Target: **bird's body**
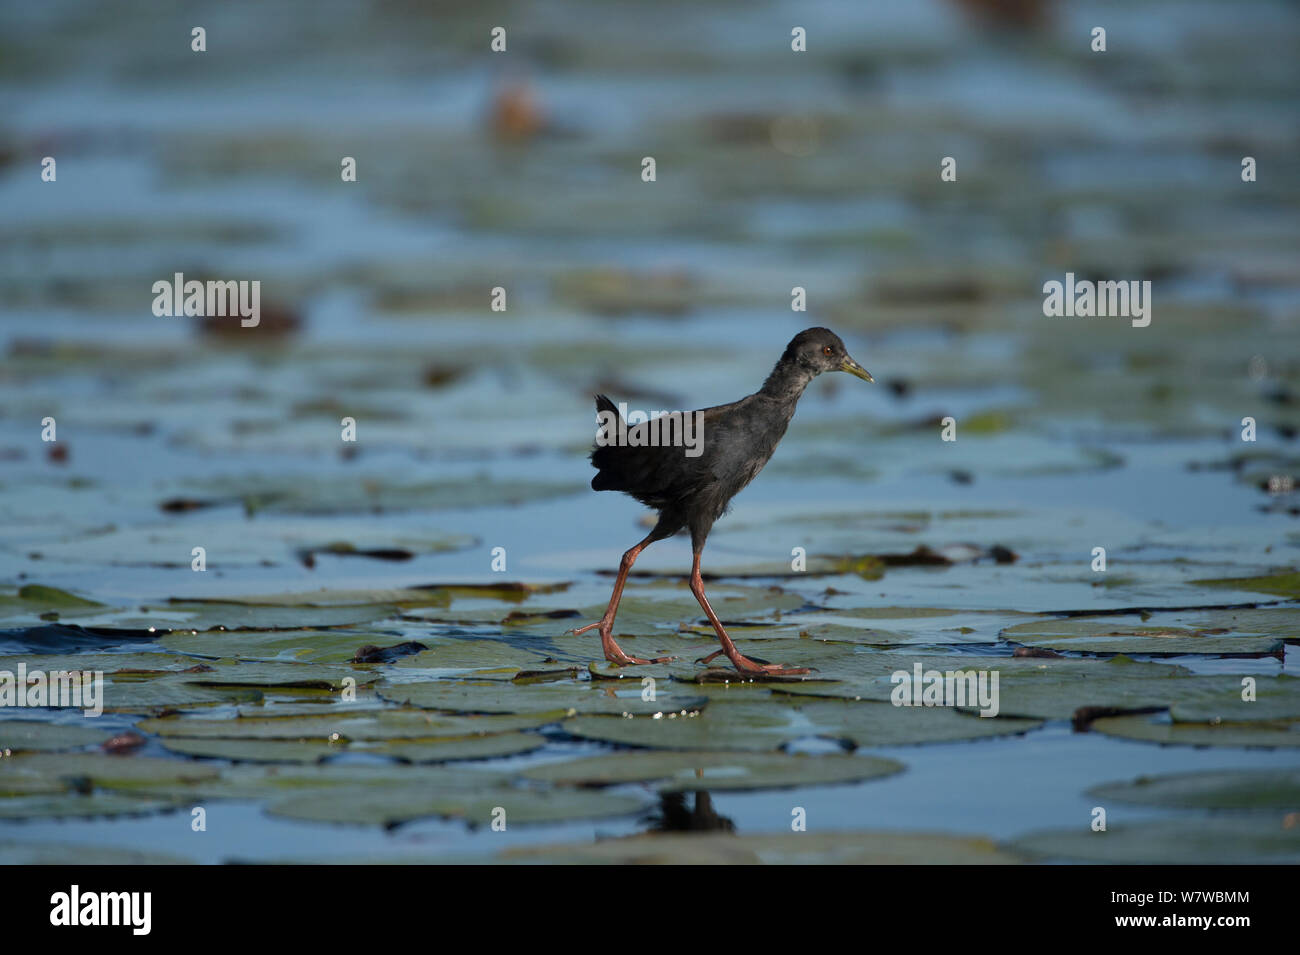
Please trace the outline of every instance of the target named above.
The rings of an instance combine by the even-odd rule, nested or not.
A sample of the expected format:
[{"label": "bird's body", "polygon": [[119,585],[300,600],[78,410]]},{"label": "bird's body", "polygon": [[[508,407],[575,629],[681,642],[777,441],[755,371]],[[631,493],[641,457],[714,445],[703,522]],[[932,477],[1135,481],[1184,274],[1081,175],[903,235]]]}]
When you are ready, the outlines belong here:
[{"label": "bird's body", "polygon": [[[599,471],[592,481],[593,490],[620,490],[660,513],[662,522],[675,524],[672,533],[689,524],[693,532],[706,536],[710,527],[728,508],[731,498],[749,484],[771,457],[795,410],[795,402],[780,401],[758,393],[736,402],[692,412],[701,420],[704,437],[702,454],[689,458],[681,446],[652,446],[637,440],[636,429],[648,429],[648,422],[628,430],[629,442],[599,446],[591,454],[592,463]],[[597,397],[597,410],[619,414],[611,401],[603,395]]]},{"label": "bird's body", "polygon": [[610,604],[602,620],[576,632],[599,628],[607,659],[620,663],[652,662],[626,656],[612,639],[612,625],[626,577],[639,552],[651,543],[672,536],[684,527],[690,530],[694,554],[691,587],[718,634],[725,654],[740,671],[749,672],[783,668],[756,665],[739,654],[705,598],[699,567],[701,551],[713,523],[725,513],[733,497],[757,476],[786,432],[805,387],[822,371],[844,370],[870,381],[872,377],[848,355],[839,337],[825,328],[810,328],[793,338],[760,390],[738,401],[689,413],[699,430],[700,444],[694,455],[688,443],[651,440],[651,430],[666,431],[652,420],[627,429],[612,400],[602,395],[596,397],[597,414],[605,423],[590,458],[598,472],[591,482],[594,490],[620,490],[659,512],[659,520],[649,535],[624,555]]}]

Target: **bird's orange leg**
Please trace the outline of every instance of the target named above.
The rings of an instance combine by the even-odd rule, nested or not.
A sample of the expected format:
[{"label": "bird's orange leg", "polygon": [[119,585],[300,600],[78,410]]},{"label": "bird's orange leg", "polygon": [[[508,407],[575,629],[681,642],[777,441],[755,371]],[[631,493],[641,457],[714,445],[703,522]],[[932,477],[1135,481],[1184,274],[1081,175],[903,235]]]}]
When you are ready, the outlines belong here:
[{"label": "bird's orange leg", "polygon": [[612,636],[612,628],[628,574],[639,553],[652,542],[653,534],[648,536],[626,552],[621,559],[619,571],[610,601],[602,618],[596,623],[568,631],[571,635],[579,635],[595,628],[600,636],[605,657],[610,662],[621,665],[660,663],[669,662],[673,657],[646,659],[629,656],[621,649]]},{"label": "bird's orange leg", "polygon": [[750,660],[741,654],[725,630],[721,622],[711,607],[705,594],[700,569],[701,551],[695,550],[690,585],[692,590],[715,630],[722,645],[720,650],[702,660],[706,663],[719,653],[725,654],[739,672],[745,674],[776,673],[790,675],[797,675],[809,673],[809,668],[793,668],[778,664],[760,664]]}]

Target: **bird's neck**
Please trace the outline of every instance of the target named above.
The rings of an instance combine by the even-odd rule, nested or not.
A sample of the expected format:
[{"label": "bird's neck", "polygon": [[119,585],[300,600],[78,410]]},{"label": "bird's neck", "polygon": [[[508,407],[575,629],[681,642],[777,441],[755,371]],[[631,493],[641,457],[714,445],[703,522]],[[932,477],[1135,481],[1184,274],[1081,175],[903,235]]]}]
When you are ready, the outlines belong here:
[{"label": "bird's neck", "polygon": [[809,383],[816,377],[817,372],[784,355],[778,362],[760,389],[759,394],[792,405],[796,403]]}]

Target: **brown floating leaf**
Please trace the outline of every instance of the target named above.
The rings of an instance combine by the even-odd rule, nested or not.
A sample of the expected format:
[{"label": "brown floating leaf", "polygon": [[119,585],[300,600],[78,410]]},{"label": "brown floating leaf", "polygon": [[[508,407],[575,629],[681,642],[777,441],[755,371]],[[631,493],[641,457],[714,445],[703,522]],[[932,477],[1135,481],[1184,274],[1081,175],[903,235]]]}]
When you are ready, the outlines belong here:
[{"label": "brown floating leaf", "polygon": [[139,734],[131,731],[126,732],[116,735],[100,744],[100,748],[106,753],[113,755],[125,755],[133,752],[146,744],[147,740]]}]

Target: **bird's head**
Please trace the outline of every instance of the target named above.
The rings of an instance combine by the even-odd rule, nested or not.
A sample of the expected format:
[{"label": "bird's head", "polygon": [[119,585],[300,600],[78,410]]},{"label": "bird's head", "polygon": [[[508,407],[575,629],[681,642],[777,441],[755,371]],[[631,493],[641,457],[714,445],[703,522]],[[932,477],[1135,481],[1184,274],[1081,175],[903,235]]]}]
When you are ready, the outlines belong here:
[{"label": "bird's head", "polygon": [[833,371],[843,371],[869,382],[875,381],[871,375],[849,355],[843,342],[834,332],[822,327],[813,327],[800,332],[787,346],[785,360],[795,362],[816,374]]}]

